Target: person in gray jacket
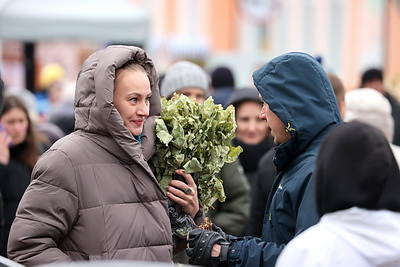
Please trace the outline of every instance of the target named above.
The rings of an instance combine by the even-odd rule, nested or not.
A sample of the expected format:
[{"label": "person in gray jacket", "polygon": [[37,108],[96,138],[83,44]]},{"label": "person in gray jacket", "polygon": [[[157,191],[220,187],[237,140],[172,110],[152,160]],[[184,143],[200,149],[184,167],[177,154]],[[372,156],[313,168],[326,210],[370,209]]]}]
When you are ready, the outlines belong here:
[{"label": "person in gray jacket", "polygon": [[[104,260],[127,260],[172,262],[173,246],[172,235],[167,206],[167,197],[155,178],[148,161],[155,151],[155,121],[161,110],[160,98],[157,83],[158,76],[152,61],[144,50],[130,46],[110,46],[91,55],[83,64],[78,76],[75,95],[75,131],[55,143],[41,158],[35,166],[32,175],[32,180],[23,197],[18,208],[15,220],[11,228],[8,245],[8,258],[27,266],[57,262]],[[183,176],[188,184],[178,181],[171,185],[182,190],[191,187],[192,194],[180,194],[175,196],[182,198],[182,209],[199,224],[203,219],[198,203],[196,186],[191,176],[178,169],[177,173]]]}]

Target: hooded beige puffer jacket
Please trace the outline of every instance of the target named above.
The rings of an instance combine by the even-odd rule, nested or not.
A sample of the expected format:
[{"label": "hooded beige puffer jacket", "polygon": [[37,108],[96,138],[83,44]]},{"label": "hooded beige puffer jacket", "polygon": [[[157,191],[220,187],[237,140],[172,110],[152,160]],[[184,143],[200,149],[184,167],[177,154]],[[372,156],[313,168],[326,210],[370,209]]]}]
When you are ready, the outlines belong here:
[{"label": "hooded beige puffer jacket", "polygon": [[[154,152],[155,135],[154,130],[155,120],[161,109],[159,92],[157,86],[157,75],[152,62],[141,48],[122,46],[110,46],[91,55],[84,63],[77,80],[75,103],[76,131],[60,140],[44,154],[35,167],[32,176],[32,181],[21,201],[16,218],[12,226],[8,247],[8,254],[11,259],[27,266],[59,261],[96,260],[116,259],[152,261],[172,261],[172,236],[168,214],[166,197],[156,180],[147,162]],[[141,144],[136,140],[125,126],[113,103],[115,69],[121,67],[126,61],[140,58],[145,60],[154,80],[152,91],[150,115],[145,124]]]}]

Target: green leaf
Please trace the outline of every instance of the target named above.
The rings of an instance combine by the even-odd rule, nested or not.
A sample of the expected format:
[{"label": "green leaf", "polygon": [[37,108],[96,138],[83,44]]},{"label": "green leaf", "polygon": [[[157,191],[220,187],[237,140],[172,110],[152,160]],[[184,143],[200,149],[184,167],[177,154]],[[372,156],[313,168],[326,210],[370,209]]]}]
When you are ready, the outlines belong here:
[{"label": "green leaf", "polygon": [[190,160],[183,166],[186,172],[191,173],[200,172],[202,169],[202,167],[200,163],[197,159],[198,158],[193,158]]}]

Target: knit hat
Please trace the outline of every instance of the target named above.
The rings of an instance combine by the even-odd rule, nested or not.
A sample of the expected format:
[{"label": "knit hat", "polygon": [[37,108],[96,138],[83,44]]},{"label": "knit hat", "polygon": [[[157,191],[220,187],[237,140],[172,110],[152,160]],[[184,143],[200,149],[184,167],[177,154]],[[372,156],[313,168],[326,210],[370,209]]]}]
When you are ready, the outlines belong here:
[{"label": "knit hat", "polygon": [[212,85],[214,88],[227,87],[234,87],[234,79],[232,71],[227,67],[217,67],[211,74],[211,79]]},{"label": "knit hat", "polygon": [[361,88],[354,90],[350,91],[345,94],[345,100],[346,112],[345,121],[349,122],[350,121],[357,120],[366,123],[375,127],[379,129],[384,132],[384,134],[390,143],[392,142],[394,134],[394,122],[393,118],[391,114],[391,107],[390,103],[382,94],[375,90],[370,88]]},{"label": "knit hat", "polygon": [[176,92],[180,90],[185,88],[189,88],[193,87],[202,89],[208,96],[209,88],[209,79],[207,74],[202,68],[195,64],[187,61],[181,61],[171,66],[166,72],[161,84],[160,91],[161,96],[169,98]]}]

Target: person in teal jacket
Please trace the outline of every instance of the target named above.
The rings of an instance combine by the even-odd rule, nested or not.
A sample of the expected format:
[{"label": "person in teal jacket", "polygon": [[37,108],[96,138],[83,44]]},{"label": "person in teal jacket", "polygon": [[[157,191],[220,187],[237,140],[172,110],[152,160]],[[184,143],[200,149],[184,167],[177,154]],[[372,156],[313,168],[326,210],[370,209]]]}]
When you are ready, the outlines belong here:
[{"label": "person in teal jacket", "polygon": [[259,92],[264,104],[260,117],[266,120],[269,126],[276,145],[274,160],[277,172],[272,190],[267,203],[264,218],[262,238],[246,236],[238,237],[227,235],[217,226],[213,225],[213,231],[196,229],[189,232],[187,253],[191,264],[207,266],[274,266],[279,255],[287,243],[302,232],[319,221],[319,217],[316,208],[313,182],[315,162],[320,145],[326,135],[335,127],[342,122],[336,98],[327,75],[319,63],[310,55],[298,52],[293,52],[284,54],[273,59],[254,72],[253,77],[254,83]]}]

